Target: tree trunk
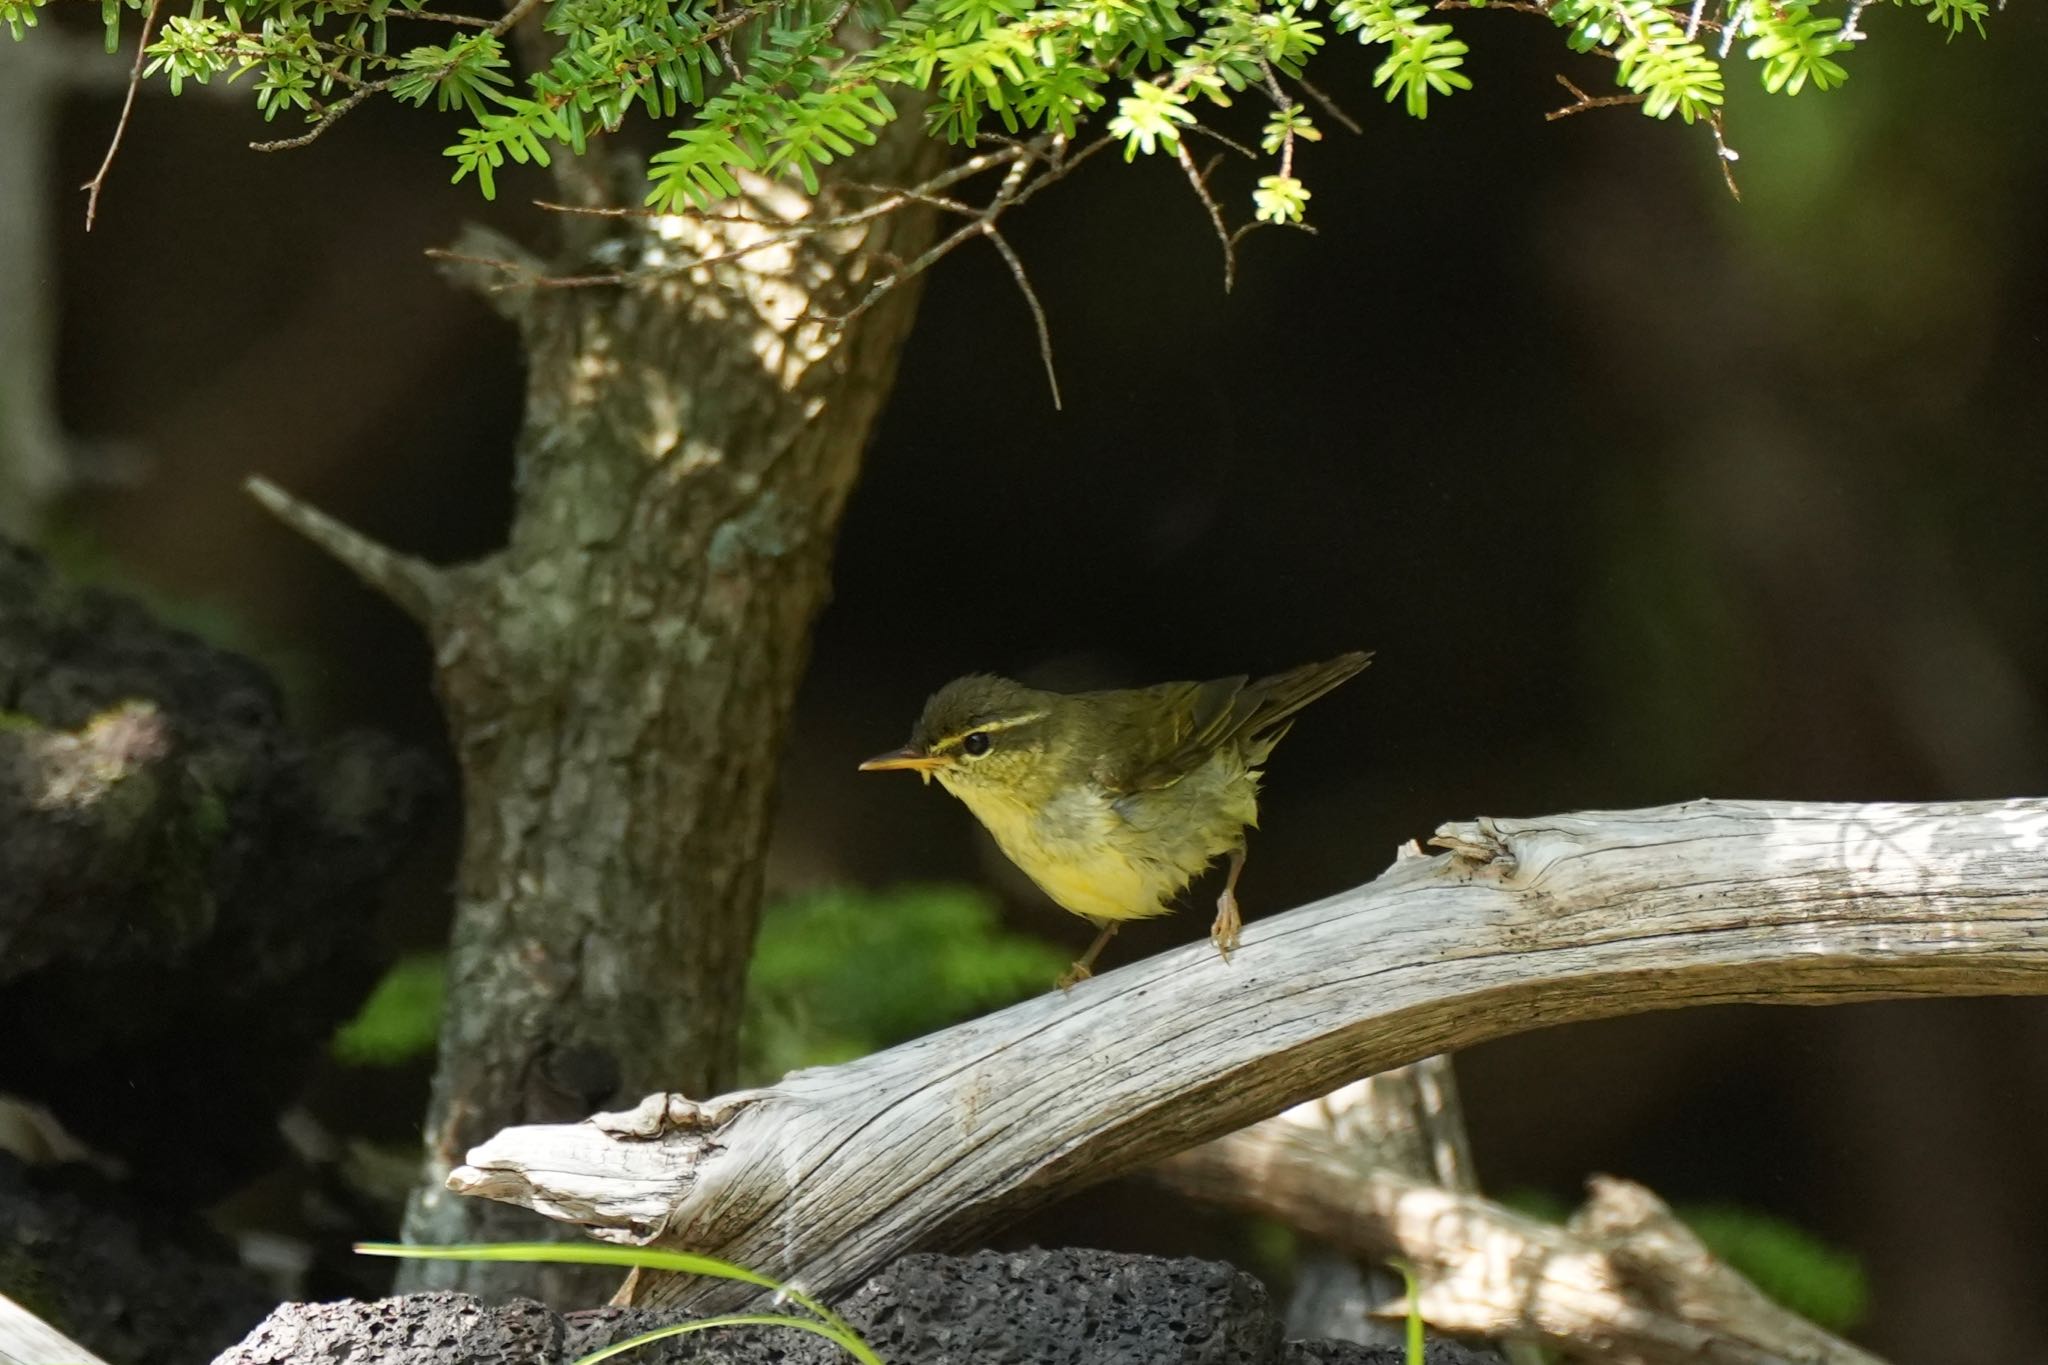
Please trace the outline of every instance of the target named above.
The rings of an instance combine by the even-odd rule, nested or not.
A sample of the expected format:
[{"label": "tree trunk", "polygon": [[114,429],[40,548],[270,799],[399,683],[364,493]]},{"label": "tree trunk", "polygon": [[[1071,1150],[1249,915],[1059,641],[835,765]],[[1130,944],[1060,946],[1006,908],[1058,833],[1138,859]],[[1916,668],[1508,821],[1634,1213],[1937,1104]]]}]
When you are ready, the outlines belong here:
[{"label": "tree trunk", "polygon": [[[443,1182],[466,1150],[510,1124],[571,1120],[658,1088],[715,1093],[733,1080],[744,975],[754,936],[777,759],[814,617],[826,598],[835,529],[913,314],[915,287],[899,288],[844,329],[824,319],[857,303],[883,259],[913,257],[929,239],[929,214],[916,209],[692,268],[689,263],[732,253],[818,211],[811,198],[775,185],[753,185],[739,218],[611,217],[563,270],[622,260],[649,277],[628,285],[561,287],[532,282],[551,268],[473,232],[454,272],[481,286],[520,328],[528,361],[528,400],[517,452],[517,506],[507,548],[483,561],[444,572],[376,547],[263,484],[254,490],[269,506],[421,617],[435,644],[437,680],[462,774],[467,815],[440,1056],[426,1128],[427,1171],[406,1218],[407,1239],[438,1244],[548,1235],[532,1215],[448,1195]],[[524,1266],[413,1263],[405,1287],[589,1297],[592,1282]],[[939,155],[917,118],[904,118],[855,167],[868,180],[904,178]]]}]

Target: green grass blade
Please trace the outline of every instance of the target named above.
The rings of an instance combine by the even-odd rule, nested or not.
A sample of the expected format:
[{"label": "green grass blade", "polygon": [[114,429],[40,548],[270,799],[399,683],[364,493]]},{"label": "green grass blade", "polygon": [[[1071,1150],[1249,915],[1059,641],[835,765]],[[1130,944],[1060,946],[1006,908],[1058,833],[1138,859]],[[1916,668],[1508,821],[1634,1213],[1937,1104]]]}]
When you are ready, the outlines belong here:
[{"label": "green grass blade", "polygon": [[1407,1301],[1405,1325],[1405,1365],[1424,1365],[1425,1350],[1423,1321],[1420,1313],[1418,1282],[1414,1267],[1405,1260],[1396,1259],[1387,1262],[1403,1279]]},{"label": "green grass blade", "polygon": [[858,1340],[849,1325],[816,1299],[767,1276],[717,1258],[694,1253],[643,1247],[625,1247],[570,1243],[518,1243],[433,1246],[360,1242],[354,1247],[359,1254],[417,1259],[613,1265],[709,1276],[751,1284],[782,1295],[847,1337]]},{"label": "green grass blade", "polygon": [[721,1327],[749,1325],[786,1327],[813,1333],[833,1342],[865,1365],[884,1365],[880,1358],[856,1336],[838,1331],[828,1324],[804,1318],[772,1314],[729,1314],[664,1327],[640,1334],[579,1358],[574,1365],[593,1365],[632,1349],[666,1338]]}]

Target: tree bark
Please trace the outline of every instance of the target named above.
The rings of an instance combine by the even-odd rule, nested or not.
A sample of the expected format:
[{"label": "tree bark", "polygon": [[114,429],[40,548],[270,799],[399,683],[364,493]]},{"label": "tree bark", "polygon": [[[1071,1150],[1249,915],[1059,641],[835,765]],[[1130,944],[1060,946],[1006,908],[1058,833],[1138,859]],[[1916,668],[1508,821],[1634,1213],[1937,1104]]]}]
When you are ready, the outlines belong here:
[{"label": "tree bark", "polygon": [[[2048,799],[1877,806],[1701,802],[1652,810],[1454,824],[1436,836],[1445,856],[1403,859],[1373,884],[1251,926],[1230,962],[1196,944],[852,1063],[793,1074],[775,1086],[697,1104],[672,1093],[582,1124],[508,1130],[472,1153],[450,1183],[461,1191],[522,1203],[616,1241],[658,1241],[728,1258],[828,1297],[909,1248],[958,1244],[1056,1197],[1256,1122],[1359,1076],[1525,1029],[1686,1005],[1737,1002],[1814,1004],[1908,996],[2048,993]],[[716,1306],[734,1291],[702,1281],[663,1287],[663,1299]]]},{"label": "tree bark", "polygon": [[[441,571],[374,546],[263,484],[257,496],[423,620],[435,646],[437,682],[463,777],[466,819],[440,1056],[426,1128],[427,1174],[405,1221],[409,1240],[444,1243],[545,1236],[546,1224],[445,1193],[444,1179],[464,1150],[507,1125],[567,1120],[663,1085],[713,1092],[733,1079],[745,969],[754,937],[775,769],[814,618],[826,598],[835,530],[913,314],[915,287],[898,288],[843,329],[827,319],[856,303],[884,259],[913,257],[930,236],[922,208],[733,256],[818,207],[787,187],[754,183],[737,218],[607,218],[572,260],[544,265],[478,233],[461,246],[456,273],[481,286],[519,326],[528,360],[528,400],[517,452],[517,506],[506,549],[479,562]],[[522,1266],[414,1262],[400,1277],[406,1287],[589,1296],[591,1280]],[[868,180],[908,179],[941,153],[911,116],[853,166]],[[548,287],[476,263],[487,258],[542,274],[628,262],[649,277],[625,287]]]}]

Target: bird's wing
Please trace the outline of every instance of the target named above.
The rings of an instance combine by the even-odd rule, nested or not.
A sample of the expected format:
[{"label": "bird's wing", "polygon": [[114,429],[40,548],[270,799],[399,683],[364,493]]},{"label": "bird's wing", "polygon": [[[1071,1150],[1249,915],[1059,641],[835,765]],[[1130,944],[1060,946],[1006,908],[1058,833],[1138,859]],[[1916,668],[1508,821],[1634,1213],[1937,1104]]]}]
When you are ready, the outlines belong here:
[{"label": "bird's wing", "polygon": [[1116,757],[1107,757],[1096,767],[1096,780],[1105,790],[1118,794],[1169,787],[1199,767],[1219,747],[1234,740],[1246,743],[1248,765],[1262,763],[1298,711],[1365,668],[1371,655],[1356,651],[1322,663],[1306,665],[1251,682],[1243,675],[1200,683],[1167,683],[1144,689],[1143,711],[1161,718],[1141,735],[1125,736]]},{"label": "bird's wing", "polygon": [[1132,702],[1132,710],[1148,719],[1117,736],[1119,742],[1099,762],[1094,773],[1097,783],[1113,796],[1171,786],[1198,766],[1234,728],[1238,703],[1248,679],[1241,675],[1207,682],[1174,682],[1143,688]]}]

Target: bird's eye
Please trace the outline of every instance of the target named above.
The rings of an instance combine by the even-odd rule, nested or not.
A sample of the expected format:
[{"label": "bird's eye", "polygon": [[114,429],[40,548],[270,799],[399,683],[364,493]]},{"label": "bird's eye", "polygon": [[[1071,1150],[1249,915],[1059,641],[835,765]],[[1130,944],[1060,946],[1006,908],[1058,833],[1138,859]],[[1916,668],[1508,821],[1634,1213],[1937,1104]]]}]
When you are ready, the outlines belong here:
[{"label": "bird's eye", "polygon": [[982,732],[973,732],[966,735],[961,741],[961,750],[969,757],[983,756],[989,751],[991,742],[989,736]]}]

